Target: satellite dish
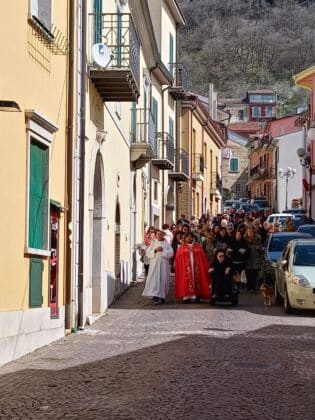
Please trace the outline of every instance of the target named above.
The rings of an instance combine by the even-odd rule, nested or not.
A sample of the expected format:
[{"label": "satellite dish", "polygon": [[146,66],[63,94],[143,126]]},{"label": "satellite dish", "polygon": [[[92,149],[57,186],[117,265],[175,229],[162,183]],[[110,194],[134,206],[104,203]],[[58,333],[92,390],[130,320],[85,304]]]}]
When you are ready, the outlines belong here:
[{"label": "satellite dish", "polygon": [[106,68],[109,64],[112,59],[112,56],[111,51],[107,46],[106,44],[102,43],[97,43],[93,45],[92,50],[92,56],[94,61],[99,67]]}]

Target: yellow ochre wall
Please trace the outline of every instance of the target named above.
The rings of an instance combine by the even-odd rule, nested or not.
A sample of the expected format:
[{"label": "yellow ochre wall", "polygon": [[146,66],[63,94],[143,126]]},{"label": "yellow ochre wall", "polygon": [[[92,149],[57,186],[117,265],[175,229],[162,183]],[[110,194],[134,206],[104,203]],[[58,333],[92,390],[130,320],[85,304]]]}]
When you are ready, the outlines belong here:
[{"label": "yellow ochre wall", "polygon": [[[5,12],[0,14],[1,39],[0,46],[1,77],[0,82],[0,100],[15,100],[20,106],[21,112],[0,111],[0,148],[1,170],[0,185],[2,196],[2,204],[0,210],[1,227],[0,256],[0,311],[20,310],[28,308],[29,285],[29,255],[25,255],[27,214],[28,144],[25,120],[25,109],[32,109],[39,113],[60,128],[54,135],[50,150],[50,198],[59,202],[64,206],[65,186],[65,155],[67,67],[67,55],[53,55],[47,46],[36,36],[36,32],[28,22],[29,1],[6,1]],[[67,1],[53,3],[53,22],[67,36]],[[63,214],[61,214],[60,225],[59,256],[59,305],[63,305],[63,267],[64,237]],[[48,257],[44,257],[43,279],[43,307],[48,305]]]}]

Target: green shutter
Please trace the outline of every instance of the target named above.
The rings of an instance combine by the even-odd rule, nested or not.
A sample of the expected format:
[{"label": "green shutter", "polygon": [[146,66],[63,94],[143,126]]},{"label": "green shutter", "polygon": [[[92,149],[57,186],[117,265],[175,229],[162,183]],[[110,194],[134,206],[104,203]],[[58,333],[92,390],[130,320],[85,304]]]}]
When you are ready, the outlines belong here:
[{"label": "green shutter", "polygon": [[117,7],[117,35],[116,39],[117,45],[116,51],[117,67],[121,67],[122,63],[122,15]]},{"label": "green shutter", "polygon": [[156,99],[154,97],[152,100],[152,108],[151,112],[152,114],[152,118],[155,128],[155,133],[157,132],[158,122],[158,103]]},{"label": "green shutter", "polygon": [[131,143],[135,143],[136,141],[136,129],[137,121],[136,104],[134,103],[132,103],[131,112]]},{"label": "green shutter", "polygon": [[174,122],[172,118],[169,118],[169,133],[170,137],[174,140]]},{"label": "green shutter", "polygon": [[49,175],[48,168],[49,160],[49,148],[31,138],[30,151],[30,173],[29,196],[29,233],[28,244],[30,248],[39,249],[47,249],[48,223],[48,179]]},{"label": "green shutter", "polygon": [[30,258],[30,273],[29,296],[29,307],[41,307],[43,302],[42,293],[42,279],[43,265],[43,261],[39,258]]},{"label": "green shutter", "polygon": [[230,161],[230,171],[233,172],[238,172],[238,159],[236,158],[231,158]]},{"label": "green shutter", "polygon": [[170,34],[169,41],[169,69],[171,74],[173,73],[174,59],[174,38],[172,34]]},{"label": "green shutter", "polygon": [[94,43],[101,43],[102,41],[102,0],[94,0],[93,8],[94,18]]}]

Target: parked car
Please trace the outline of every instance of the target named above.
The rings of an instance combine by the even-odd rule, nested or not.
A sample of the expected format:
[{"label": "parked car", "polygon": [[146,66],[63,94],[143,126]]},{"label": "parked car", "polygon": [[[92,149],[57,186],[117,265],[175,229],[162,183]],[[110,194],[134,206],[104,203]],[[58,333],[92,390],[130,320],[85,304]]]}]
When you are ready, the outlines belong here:
[{"label": "parked car", "polygon": [[298,209],[290,209],[283,211],[286,213],[288,213],[296,215],[305,215],[306,217],[306,210],[304,209],[300,209],[296,208]]},{"label": "parked car", "polygon": [[236,209],[238,209],[240,206],[241,205],[239,201],[235,200],[227,200],[224,202],[223,211],[225,212],[233,208]]},{"label": "parked car", "polygon": [[242,197],[244,198],[240,198],[237,200],[241,203],[249,203],[250,202],[250,198]]},{"label": "parked car", "polygon": [[262,269],[263,275],[263,279],[274,283],[275,279],[275,271],[278,259],[280,258],[282,253],[288,242],[294,239],[305,238],[311,238],[311,234],[296,232],[279,232],[275,233],[270,233],[266,246],[263,251],[262,264]]},{"label": "parked car", "polygon": [[283,300],[283,304],[285,313],[290,313],[293,309],[315,309],[315,239],[296,239],[289,242],[285,248],[280,259],[278,260],[275,272],[276,276],[275,291],[277,300]]},{"label": "parked car", "polygon": [[257,205],[258,204],[253,204],[241,203],[239,209],[239,210],[243,210],[245,213],[254,212],[261,212],[264,210]]},{"label": "parked car", "polygon": [[288,217],[292,218],[293,221],[295,225],[298,224],[299,219],[296,218],[295,215],[288,213],[273,213],[269,215],[266,220],[269,224],[274,225],[272,224],[278,223],[282,226],[284,224]]},{"label": "parked car", "polygon": [[271,207],[267,200],[262,200],[254,199],[254,203],[252,204],[256,204],[262,209],[260,210],[264,212],[264,215],[267,215],[270,211]]},{"label": "parked car", "polygon": [[298,227],[297,232],[306,233],[308,233],[314,237],[315,237],[315,225],[309,224],[305,224]]}]

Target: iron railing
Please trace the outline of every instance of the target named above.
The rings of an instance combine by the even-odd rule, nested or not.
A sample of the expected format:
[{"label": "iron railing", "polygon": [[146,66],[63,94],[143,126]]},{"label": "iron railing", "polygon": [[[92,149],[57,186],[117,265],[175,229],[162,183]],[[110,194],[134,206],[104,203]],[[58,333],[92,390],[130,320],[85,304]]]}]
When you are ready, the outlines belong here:
[{"label": "iron railing", "polygon": [[187,72],[185,68],[182,64],[178,63],[170,63],[170,71],[173,77],[173,87],[182,87],[187,92],[189,87],[188,83],[188,79]]},{"label": "iron railing", "polygon": [[218,173],[216,172],[211,172],[210,177],[210,193],[215,193],[217,190],[221,192],[222,190],[222,181]]},{"label": "iron railing", "polygon": [[175,161],[174,170],[169,172],[182,173],[188,177],[189,175],[189,161],[188,154],[185,150],[178,148],[180,149],[175,149],[174,156],[175,154]]},{"label": "iron railing", "polygon": [[135,114],[134,121],[132,121],[132,125],[130,135],[130,139],[131,143],[146,143],[151,144],[151,146],[155,156],[156,156],[157,152],[157,143],[156,130],[149,108],[135,108]]},{"label": "iron railing", "polygon": [[174,150],[174,140],[172,136],[169,133],[165,132],[158,132],[156,136],[157,140],[157,148],[156,159],[161,159],[171,161],[169,162],[174,163],[174,159],[175,155]]},{"label": "iron railing", "polygon": [[193,161],[192,162],[192,173],[195,174],[199,174],[203,175],[204,173],[204,158],[202,154],[198,153],[193,153],[192,156]]},{"label": "iron railing", "polygon": [[92,58],[92,48],[94,44],[103,43],[108,47],[112,57],[107,69],[120,69],[131,70],[136,81],[139,87],[140,79],[140,43],[136,33],[135,27],[132,18],[131,14],[125,13],[114,13],[94,14],[89,14],[89,23],[90,43],[91,47],[89,53],[89,65],[95,67],[99,67]]}]

